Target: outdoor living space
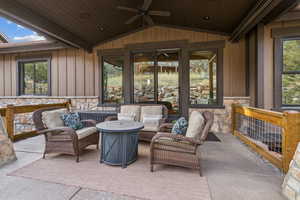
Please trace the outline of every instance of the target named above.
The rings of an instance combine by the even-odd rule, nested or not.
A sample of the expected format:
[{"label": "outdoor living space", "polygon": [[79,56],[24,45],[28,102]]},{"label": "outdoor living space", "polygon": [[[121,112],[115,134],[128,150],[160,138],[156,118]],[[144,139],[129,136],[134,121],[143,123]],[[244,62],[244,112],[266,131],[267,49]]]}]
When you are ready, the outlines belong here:
[{"label": "outdoor living space", "polygon": [[55,200],[138,199],[161,200],[278,200],[300,200],[300,3],[296,0],[249,0],[245,1],[227,0],[100,0],[0,0],[0,200],[33,200],[46,199]]},{"label": "outdoor living space", "polygon": [[[41,159],[44,148],[44,138],[40,136],[21,141],[14,144],[18,160],[1,168],[0,173],[0,182],[1,188],[0,199],[12,200],[17,199],[49,199],[53,200],[74,199],[131,199],[212,199],[217,200],[264,199],[277,200],[285,199],[281,193],[281,186],[283,179],[283,174],[231,135],[217,134],[221,142],[207,141],[201,148],[203,177],[199,177],[197,170],[192,170],[174,167],[157,166],[152,174],[149,169],[149,144],[143,143],[146,152],[140,152],[139,160],[125,169],[117,167],[109,167],[99,163],[99,152],[93,147],[86,150],[79,163],[75,163],[72,156],[50,155],[45,160]],[[197,184],[195,187],[190,184]]]}]

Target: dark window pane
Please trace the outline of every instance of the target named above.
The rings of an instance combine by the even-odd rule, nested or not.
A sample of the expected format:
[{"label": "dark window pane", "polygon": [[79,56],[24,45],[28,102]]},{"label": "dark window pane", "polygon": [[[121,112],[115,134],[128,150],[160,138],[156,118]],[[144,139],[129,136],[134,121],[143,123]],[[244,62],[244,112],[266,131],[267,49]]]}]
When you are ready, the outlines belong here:
[{"label": "dark window pane", "polygon": [[35,65],[35,94],[38,95],[47,95],[48,93],[48,69],[47,62],[37,62]]},{"label": "dark window pane", "polygon": [[104,57],[103,60],[103,84],[104,102],[107,103],[123,103],[123,72],[124,58],[121,56],[117,56],[113,57]]},{"label": "dark window pane", "polygon": [[216,79],[217,61],[217,57],[215,52],[209,51],[191,51],[190,54],[190,63],[189,61],[190,67],[190,104],[217,104],[217,94]]},{"label": "dark window pane", "polygon": [[48,62],[44,61],[40,61],[42,62],[27,62],[23,64],[23,73],[21,77],[22,78],[23,86],[22,90],[24,95],[47,95],[48,93]]},{"label": "dark window pane", "polygon": [[152,54],[140,53],[136,54],[135,53],[133,57],[134,63],[134,101],[137,103],[147,102],[151,102],[155,101],[154,88],[154,71],[155,67],[154,64],[154,60]]},{"label": "dark window pane", "polygon": [[285,72],[290,71],[300,71],[300,40],[285,40],[287,41],[283,41],[283,69]]},{"label": "dark window pane", "polygon": [[168,111],[171,113],[178,113],[179,109],[179,77],[178,70],[179,64],[178,57],[178,53],[166,53],[162,52],[158,54],[158,101],[170,105],[169,108],[172,107],[172,109]]},{"label": "dark window pane", "polygon": [[282,77],[282,104],[287,105],[300,105],[300,74],[283,74]]}]

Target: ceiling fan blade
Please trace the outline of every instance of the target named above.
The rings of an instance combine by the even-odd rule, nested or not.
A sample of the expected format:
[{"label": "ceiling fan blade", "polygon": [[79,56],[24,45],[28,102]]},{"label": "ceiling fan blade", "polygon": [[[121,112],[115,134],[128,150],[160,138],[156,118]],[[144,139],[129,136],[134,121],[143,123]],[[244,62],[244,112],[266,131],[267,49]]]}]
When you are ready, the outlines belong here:
[{"label": "ceiling fan blade", "polygon": [[136,15],[130,18],[130,19],[125,22],[125,24],[130,24],[137,20],[141,15]]},{"label": "ceiling fan blade", "polygon": [[141,9],[145,11],[147,11],[149,8],[152,2],[152,0],[144,0],[144,3]]},{"label": "ceiling fan blade", "polygon": [[154,25],[154,23],[151,17],[147,15],[146,16],[145,14],[144,19],[148,24],[149,25]]},{"label": "ceiling fan blade", "polygon": [[138,13],[139,12],[138,9],[121,6],[118,6],[117,9],[121,10],[125,10],[126,11]]},{"label": "ceiling fan blade", "polygon": [[168,11],[149,11],[148,13],[149,15],[158,16],[166,16],[167,17],[171,15],[172,14]]}]

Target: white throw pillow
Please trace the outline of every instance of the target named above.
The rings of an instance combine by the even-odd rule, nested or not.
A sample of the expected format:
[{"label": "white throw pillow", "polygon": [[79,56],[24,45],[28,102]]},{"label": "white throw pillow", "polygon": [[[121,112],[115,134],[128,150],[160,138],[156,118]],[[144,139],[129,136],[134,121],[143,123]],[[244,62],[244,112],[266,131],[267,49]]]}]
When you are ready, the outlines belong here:
[{"label": "white throw pillow", "polygon": [[135,121],[135,114],[133,113],[118,113],[118,120],[124,120],[131,121]]},{"label": "white throw pillow", "polygon": [[193,111],[189,119],[188,126],[186,134],[186,138],[187,137],[195,138],[200,131],[202,131],[205,121],[204,117],[202,116],[201,112],[197,111]]},{"label": "white throw pillow", "polygon": [[143,118],[144,129],[142,130],[147,131],[159,131],[160,124],[161,118],[162,120],[162,115],[144,115]]},{"label": "white throw pillow", "polygon": [[66,114],[68,112],[67,109],[55,109],[57,110],[46,111],[42,113],[42,119],[44,123],[47,127],[48,129],[52,129],[57,127],[61,127],[65,126],[64,123],[65,122],[61,119],[61,115],[64,114]]}]

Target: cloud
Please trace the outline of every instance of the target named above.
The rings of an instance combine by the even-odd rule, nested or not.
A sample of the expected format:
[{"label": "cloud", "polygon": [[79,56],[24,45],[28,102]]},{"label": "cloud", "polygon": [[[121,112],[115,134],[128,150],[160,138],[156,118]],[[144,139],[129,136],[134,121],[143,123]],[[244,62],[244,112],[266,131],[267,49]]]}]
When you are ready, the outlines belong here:
[{"label": "cloud", "polygon": [[21,36],[17,36],[12,39],[15,41],[34,41],[45,40],[45,37],[44,36],[40,36],[35,33],[34,33],[30,35]]},{"label": "cloud", "polygon": [[24,29],[26,28],[21,25],[17,25],[18,28]]}]

